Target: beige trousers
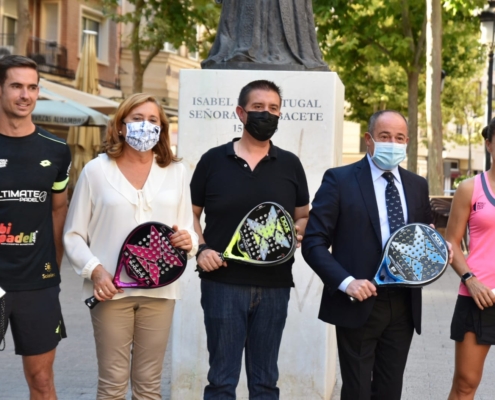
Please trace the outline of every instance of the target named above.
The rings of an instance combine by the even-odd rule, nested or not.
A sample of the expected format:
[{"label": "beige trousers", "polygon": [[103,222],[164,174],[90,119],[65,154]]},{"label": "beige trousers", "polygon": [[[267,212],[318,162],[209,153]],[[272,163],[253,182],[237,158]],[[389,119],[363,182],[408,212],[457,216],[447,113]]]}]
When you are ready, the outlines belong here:
[{"label": "beige trousers", "polygon": [[125,400],[128,387],[130,377],[133,400],[152,400],[161,399],[161,380],[162,368],[175,304],[175,300],[152,298],[139,296],[126,298],[99,303],[91,312],[98,363],[98,379],[97,400]]}]

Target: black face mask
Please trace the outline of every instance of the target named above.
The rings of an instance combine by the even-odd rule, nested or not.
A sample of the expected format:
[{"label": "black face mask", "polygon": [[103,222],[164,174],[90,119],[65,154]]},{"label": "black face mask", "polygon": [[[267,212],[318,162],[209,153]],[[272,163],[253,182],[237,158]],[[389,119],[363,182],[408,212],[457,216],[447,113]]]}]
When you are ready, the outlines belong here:
[{"label": "black face mask", "polygon": [[267,141],[273,136],[277,129],[278,125],[279,116],[272,114],[267,111],[260,112],[254,111],[247,111],[247,120],[245,126],[245,128],[251,136],[255,139],[259,141]]}]

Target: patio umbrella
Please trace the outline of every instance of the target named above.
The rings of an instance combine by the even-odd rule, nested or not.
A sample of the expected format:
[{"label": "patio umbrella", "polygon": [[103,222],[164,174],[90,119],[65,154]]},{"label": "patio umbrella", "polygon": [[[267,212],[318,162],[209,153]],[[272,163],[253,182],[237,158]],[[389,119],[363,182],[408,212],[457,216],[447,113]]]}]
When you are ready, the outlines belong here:
[{"label": "patio umbrella", "polygon": [[32,121],[37,124],[44,124],[64,126],[106,126],[109,119],[106,115],[78,103],[54,94],[48,100],[38,100],[35,108],[32,114]]},{"label": "patio umbrella", "polygon": [[[95,127],[80,127],[82,128],[70,127],[67,142],[73,151],[73,158],[72,167],[70,173],[70,180],[74,186],[84,166],[93,158],[100,148],[101,144],[100,129]],[[98,84],[98,77],[96,47],[96,32],[84,30],[84,41],[81,58],[76,73],[75,88],[81,91],[95,95],[99,93]]]}]

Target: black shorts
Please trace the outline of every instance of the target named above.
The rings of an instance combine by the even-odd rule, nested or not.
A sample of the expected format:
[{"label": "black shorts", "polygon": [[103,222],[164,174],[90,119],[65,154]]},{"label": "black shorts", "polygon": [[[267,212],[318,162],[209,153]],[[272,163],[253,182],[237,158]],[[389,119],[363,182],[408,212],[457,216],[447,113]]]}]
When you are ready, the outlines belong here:
[{"label": "black shorts", "polygon": [[[3,318],[3,324],[0,320],[0,327],[3,325],[5,332],[10,321],[12,334],[14,341],[16,354],[26,356],[43,354],[52,350],[56,347],[61,339],[66,337],[66,333],[59,300],[60,289],[58,285],[50,288],[28,291],[19,291],[7,292],[0,301],[4,301],[5,311]],[[0,305],[0,314],[3,308]],[[2,332],[0,332],[0,337],[3,337]]]},{"label": "black shorts", "polygon": [[495,306],[490,307],[480,310],[473,299],[469,296],[465,296],[459,295],[457,300],[451,325],[451,339],[461,343],[464,339],[465,332],[471,332],[475,333],[478,344],[489,345],[495,344]]}]

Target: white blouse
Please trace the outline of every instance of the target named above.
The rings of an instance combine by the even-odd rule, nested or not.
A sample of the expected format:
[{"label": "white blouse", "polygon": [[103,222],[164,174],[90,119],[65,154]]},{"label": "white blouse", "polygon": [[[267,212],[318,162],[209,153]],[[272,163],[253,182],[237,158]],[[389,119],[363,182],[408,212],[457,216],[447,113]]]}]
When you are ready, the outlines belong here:
[{"label": "white blouse", "polygon": [[[113,276],[116,270],[120,249],[127,236],[137,225],[150,221],[156,221],[171,226],[176,225],[181,229],[187,230],[191,236],[193,247],[187,258],[193,257],[198,249],[198,237],[194,230],[189,184],[184,166],[180,163],[172,163],[165,168],[160,167],[154,159],[149,175],[143,188],[138,190],[132,186],[119,169],[116,162],[105,154],[100,154],[97,158],[89,162],[83,169],[76,185],[70,205],[64,229],[64,237],[65,253],[76,272],[84,278],[82,300],[93,296],[93,284],[90,278],[94,269],[100,264]],[[171,284],[163,287],[151,289],[125,288],[123,293],[116,294],[113,299],[117,299],[129,296],[141,296],[174,299],[180,298],[179,282],[175,281]],[[123,268],[121,277],[121,281],[131,281]]]}]

